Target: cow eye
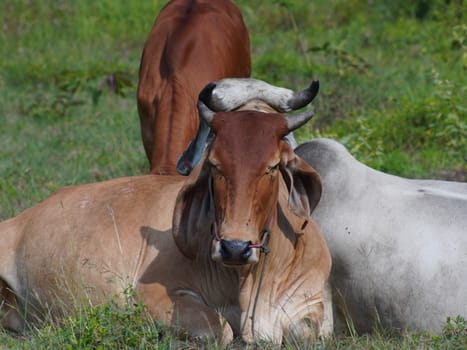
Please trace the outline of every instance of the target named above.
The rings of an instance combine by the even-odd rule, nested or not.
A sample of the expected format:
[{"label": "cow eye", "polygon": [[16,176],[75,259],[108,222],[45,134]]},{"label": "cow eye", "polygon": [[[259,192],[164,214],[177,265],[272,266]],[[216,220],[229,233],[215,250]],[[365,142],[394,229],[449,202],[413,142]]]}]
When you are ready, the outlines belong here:
[{"label": "cow eye", "polygon": [[213,162],[208,160],[208,163],[210,167],[214,172],[221,173],[221,171],[219,165]]},{"label": "cow eye", "polygon": [[276,164],[272,166],[268,166],[267,169],[266,173],[268,174],[272,174],[273,173],[278,169],[279,165],[279,163]]}]

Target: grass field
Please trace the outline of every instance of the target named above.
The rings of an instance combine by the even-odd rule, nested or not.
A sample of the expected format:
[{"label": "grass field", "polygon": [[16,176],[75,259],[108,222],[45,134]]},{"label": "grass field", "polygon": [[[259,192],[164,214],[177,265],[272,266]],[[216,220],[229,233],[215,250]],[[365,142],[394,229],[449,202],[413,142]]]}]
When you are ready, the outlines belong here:
[{"label": "grass field", "polygon": [[[236,4],[241,8],[251,36],[254,77],[293,89],[300,89],[308,85],[313,76],[320,78],[321,90],[315,104],[316,118],[297,133],[300,142],[316,137],[332,137],[343,143],[357,159],[377,169],[402,176],[467,181],[467,80],[467,4],[461,0],[372,1],[354,0],[311,1],[273,0],[238,0]],[[139,60],[144,42],[163,1],[11,0],[0,2],[0,209],[0,219],[6,219],[37,203],[62,186],[146,173],[148,166],[141,142],[135,97]],[[106,325],[92,309],[66,322],[64,328],[50,326],[33,331],[31,337],[19,339],[6,334],[0,336],[0,347],[25,348],[97,348],[100,343],[105,348],[112,340],[121,341],[122,347],[137,348],[140,340],[149,348],[165,348],[172,338],[161,338],[157,330],[131,311],[124,315],[108,306],[108,312],[102,312],[113,325]],[[382,331],[373,336],[351,336],[322,343],[318,348],[461,348],[467,345],[465,321],[447,323],[446,335],[411,334],[398,336]],[[88,340],[78,325],[90,324]],[[131,327],[121,320],[131,319]]]}]

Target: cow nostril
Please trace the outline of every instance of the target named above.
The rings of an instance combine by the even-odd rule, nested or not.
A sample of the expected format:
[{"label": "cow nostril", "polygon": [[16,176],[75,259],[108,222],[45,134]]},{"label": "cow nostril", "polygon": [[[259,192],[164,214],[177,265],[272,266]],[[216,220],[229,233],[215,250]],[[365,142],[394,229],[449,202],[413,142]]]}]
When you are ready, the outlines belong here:
[{"label": "cow nostril", "polygon": [[250,244],[248,244],[246,249],[244,251],[242,255],[242,257],[244,260],[248,260],[248,259],[252,254],[253,250],[250,248]]},{"label": "cow nostril", "polygon": [[224,260],[235,261],[246,261],[250,257],[252,253],[252,249],[250,248],[251,242],[247,241],[235,240],[226,240],[222,239],[220,242],[220,251],[221,255]]},{"label": "cow nostril", "polygon": [[230,255],[228,247],[228,245],[225,240],[222,239],[220,242],[220,252],[223,259],[225,259],[229,257]]}]

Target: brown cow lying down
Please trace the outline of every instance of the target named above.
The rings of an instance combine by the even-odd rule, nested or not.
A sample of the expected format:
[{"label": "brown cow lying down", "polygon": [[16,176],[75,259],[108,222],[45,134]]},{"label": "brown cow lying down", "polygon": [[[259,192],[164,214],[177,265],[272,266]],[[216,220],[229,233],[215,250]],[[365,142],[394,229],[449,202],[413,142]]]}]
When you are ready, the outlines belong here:
[{"label": "brown cow lying down", "polygon": [[332,315],[327,286],[331,265],[330,254],[323,238],[309,215],[320,199],[321,185],[318,174],[295,154],[282,137],[311,118],[312,113],[302,113],[287,117],[282,114],[251,111],[213,113],[200,102],[201,115],[216,134],[202,160],[189,177],[147,175],[65,188],[56,192],[43,202],[0,224],[0,301],[3,327],[21,331],[25,323],[47,312],[55,316],[83,299],[97,303],[123,291],[131,283],[154,319],[188,332],[193,337],[214,337],[227,341],[235,335],[248,342],[264,339],[280,342],[291,337],[305,338],[332,333]]}]

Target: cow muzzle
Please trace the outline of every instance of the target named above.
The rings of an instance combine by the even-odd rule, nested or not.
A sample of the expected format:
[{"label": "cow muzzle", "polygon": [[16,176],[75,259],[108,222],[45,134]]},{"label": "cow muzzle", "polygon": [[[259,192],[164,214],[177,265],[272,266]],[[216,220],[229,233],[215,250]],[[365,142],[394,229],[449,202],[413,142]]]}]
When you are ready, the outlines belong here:
[{"label": "cow muzzle", "polygon": [[257,263],[259,259],[258,252],[259,249],[253,246],[250,241],[220,239],[214,241],[212,256],[213,260],[221,262],[227,266],[236,266],[241,265],[252,264]]}]

